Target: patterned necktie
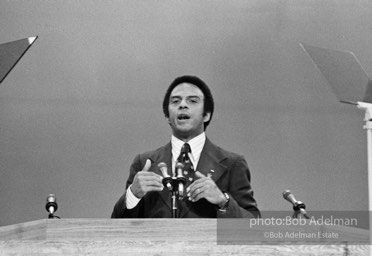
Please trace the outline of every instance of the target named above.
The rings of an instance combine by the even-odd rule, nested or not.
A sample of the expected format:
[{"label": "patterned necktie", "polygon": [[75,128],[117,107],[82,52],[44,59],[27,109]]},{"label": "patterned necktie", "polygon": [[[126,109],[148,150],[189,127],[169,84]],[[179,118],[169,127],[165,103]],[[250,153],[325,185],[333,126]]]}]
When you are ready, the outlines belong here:
[{"label": "patterned necktie", "polygon": [[194,168],[192,163],[189,157],[189,153],[191,153],[191,149],[189,144],[187,143],[186,143],[182,146],[181,151],[181,152],[178,158],[176,160],[184,165],[183,175],[186,179],[186,187],[190,185],[193,182],[194,178]]}]

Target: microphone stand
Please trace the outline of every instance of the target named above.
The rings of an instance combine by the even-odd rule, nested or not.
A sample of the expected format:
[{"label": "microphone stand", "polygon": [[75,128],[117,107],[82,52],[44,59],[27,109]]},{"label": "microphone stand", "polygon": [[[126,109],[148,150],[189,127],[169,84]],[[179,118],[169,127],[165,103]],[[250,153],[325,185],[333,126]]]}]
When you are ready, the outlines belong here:
[{"label": "microphone stand", "polygon": [[166,186],[171,193],[171,198],[172,218],[178,218],[178,198],[179,200],[178,185],[179,183],[177,177],[166,177],[164,178],[163,179],[163,184],[170,184],[170,186]]},{"label": "microphone stand", "polygon": [[172,211],[172,218],[177,218],[178,216],[178,204],[177,206],[178,198],[178,188],[177,181],[175,177],[173,177],[172,180],[172,188],[173,188],[171,192]]},{"label": "microphone stand", "polygon": [[57,219],[55,218],[60,219],[62,219],[58,216],[54,215],[54,213],[50,213],[48,216],[49,219]]},{"label": "microphone stand", "polygon": [[[371,215],[372,209],[372,105],[371,103],[361,102],[357,102],[357,107],[360,109],[365,110],[365,116],[364,118],[365,124],[363,127],[367,132],[367,150],[368,172],[368,181],[369,201],[369,227],[371,231],[372,229],[372,213]],[[370,237],[370,244],[372,244],[372,234]]]},{"label": "microphone stand", "polygon": [[186,183],[186,179],[182,174],[182,170],[184,167],[182,163],[177,162],[175,167],[176,169],[172,178],[167,172],[167,165],[162,162],[157,165],[162,173],[163,177],[164,177],[162,181],[163,185],[168,188],[168,189],[171,193],[171,204],[172,218],[177,218],[179,217],[178,208],[178,204],[179,200],[182,200],[184,195],[184,187]]},{"label": "microphone stand", "polygon": [[160,168],[164,178],[163,178],[162,182],[164,186],[168,188],[168,189],[171,193],[171,202],[172,214],[172,218],[177,218],[179,217],[178,210],[178,202],[183,199],[184,193],[184,189],[186,182],[186,178],[182,175],[182,171],[184,167],[185,166],[181,163],[177,162],[175,168],[176,169],[172,177],[167,174],[166,164],[164,163],[159,163],[158,167]]}]

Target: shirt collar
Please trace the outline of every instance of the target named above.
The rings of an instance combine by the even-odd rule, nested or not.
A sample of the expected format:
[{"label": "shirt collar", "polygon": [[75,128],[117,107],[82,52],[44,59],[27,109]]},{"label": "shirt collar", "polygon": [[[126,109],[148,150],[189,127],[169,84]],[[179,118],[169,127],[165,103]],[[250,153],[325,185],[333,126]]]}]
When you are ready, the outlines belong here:
[{"label": "shirt collar", "polygon": [[[206,139],[205,131],[199,135],[193,138],[190,141],[186,142],[190,145],[191,151],[191,156],[196,162],[199,160],[201,152],[204,146]],[[172,151],[173,157],[176,158],[179,156],[182,147],[185,142],[177,138],[173,135],[172,135],[171,139]]]}]

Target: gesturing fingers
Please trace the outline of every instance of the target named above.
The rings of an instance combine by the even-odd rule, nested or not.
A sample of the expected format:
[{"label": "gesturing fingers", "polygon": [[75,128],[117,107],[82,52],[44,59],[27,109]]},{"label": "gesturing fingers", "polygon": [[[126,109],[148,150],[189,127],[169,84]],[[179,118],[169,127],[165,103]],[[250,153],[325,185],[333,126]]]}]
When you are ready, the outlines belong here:
[{"label": "gesturing fingers", "polygon": [[216,184],[209,178],[205,177],[197,180],[190,185],[187,189],[189,200],[195,202],[202,198],[206,198],[208,201],[208,197],[212,194],[211,193],[213,194],[213,188]]},{"label": "gesturing fingers", "polygon": [[132,193],[138,198],[142,198],[147,193],[153,191],[159,191],[163,190],[162,177],[159,175],[155,173],[149,171],[149,170],[151,166],[151,162],[148,158],[142,170],[136,174],[133,180],[133,182],[131,186]]},{"label": "gesturing fingers", "polygon": [[144,168],[141,170],[145,172],[149,171],[149,170],[151,166],[151,161],[152,160],[148,159],[147,158]]},{"label": "gesturing fingers", "polygon": [[200,179],[200,178],[204,178],[208,176],[206,176],[200,172],[198,171],[196,171],[195,174],[196,177]]},{"label": "gesturing fingers", "polygon": [[189,200],[193,202],[195,202],[204,197],[205,197],[205,191],[203,187],[199,188],[196,188],[190,191],[188,195],[189,196]]},{"label": "gesturing fingers", "polygon": [[137,173],[134,179],[134,183],[135,181],[142,182],[146,182],[156,184],[162,184],[162,177],[159,175],[152,172],[150,172],[142,171]]},{"label": "gesturing fingers", "polygon": [[225,199],[223,194],[222,192],[211,178],[210,176],[206,176],[201,173],[196,172],[195,174],[199,179],[195,180],[187,189],[187,194],[189,198],[190,201],[195,202],[201,199],[201,198],[205,198],[208,201],[213,204],[218,204],[223,200]]},{"label": "gesturing fingers", "polygon": [[163,188],[163,184],[160,182],[159,182],[152,178],[152,179],[147,178],[149,177],[144,177],[146,178],[141,179],[140,178],[138,182],[139,186],[139,187],[142,193],[146,194],[147,192],[154,191],[161,191]]}]

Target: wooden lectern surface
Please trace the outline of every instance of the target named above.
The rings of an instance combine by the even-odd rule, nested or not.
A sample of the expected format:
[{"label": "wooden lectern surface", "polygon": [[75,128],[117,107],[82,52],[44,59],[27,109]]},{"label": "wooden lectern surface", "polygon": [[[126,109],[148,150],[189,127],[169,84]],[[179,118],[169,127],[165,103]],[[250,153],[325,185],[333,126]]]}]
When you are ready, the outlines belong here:
[{"label": "wooden lectern surface", "polygon": [[[256,245],[222,245],[217,242],[217,219],[184,219],[180,220],[168,219],[56,219],[52,220],[47,219],[0,227],[0,255],[147,255],[244,255],[369,255],[370,245],[341,244],[329,245],[296,245],[290,244],[270,245],[265,243]],[[362,235],[365,235],[365,231],[361,231]]]}]

